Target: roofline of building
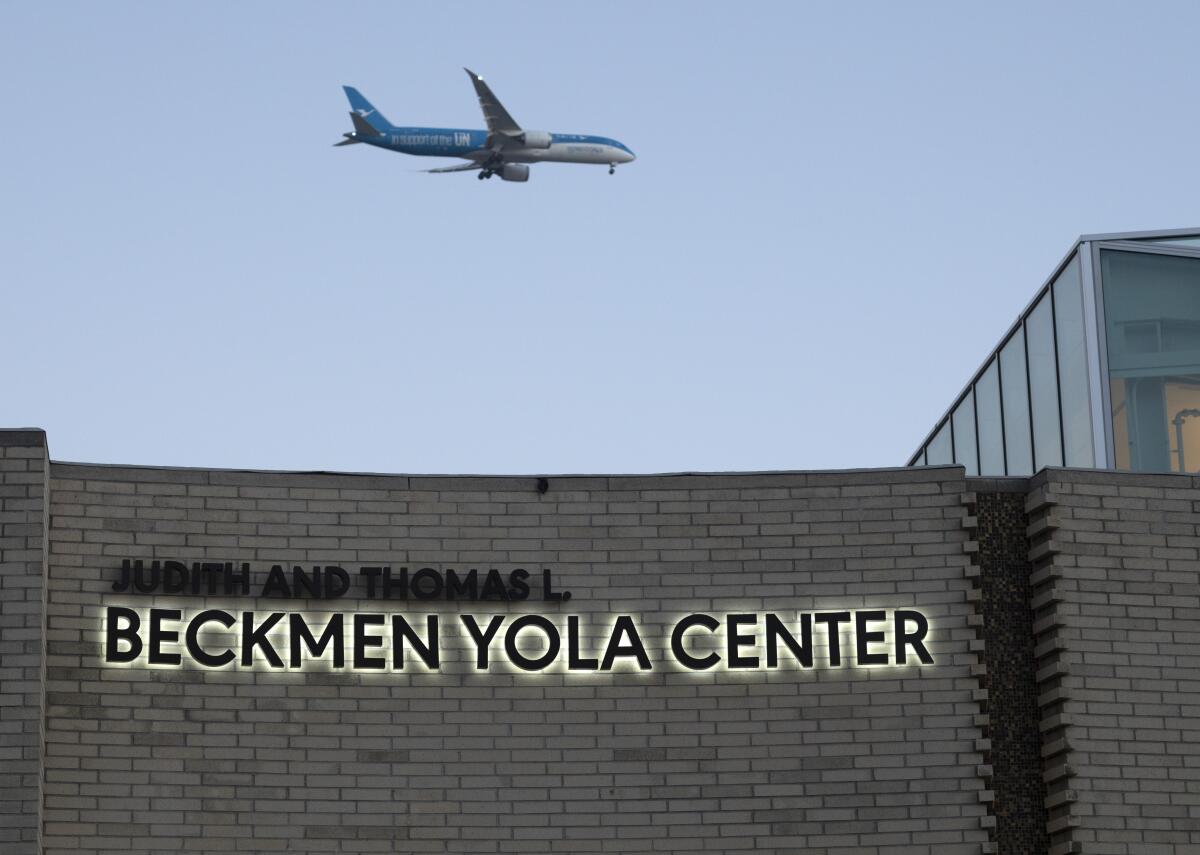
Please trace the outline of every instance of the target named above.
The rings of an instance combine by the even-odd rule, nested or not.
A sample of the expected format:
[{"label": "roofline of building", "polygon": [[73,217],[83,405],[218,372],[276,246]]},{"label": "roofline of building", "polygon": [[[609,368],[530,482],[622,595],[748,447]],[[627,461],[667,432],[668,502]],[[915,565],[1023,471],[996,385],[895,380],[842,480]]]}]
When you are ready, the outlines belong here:
[{"label": "roofline of building", "polygon": [[1200,237],[1200,227],[1194,228],[1105,233],[1081,235],[1075,245],[1085,242],[1121,240],[1141,240],[1161,238],[1192,237]]},{"label": "roofline of building", "polygon": [[[358,478],[413,479],[483,479],[506,480],[555,479],[613,479],[742,477],[781,476],[785,477],[870,474],[903,474],[911,472],[912,467],[907,466],[843,468],[839,469],[794,469],[650,472],[550,473],[400,473],[326,470],[270,469],[232,467],[176,466],[65,461],[50,459],[50,466],[62,469],[91,470],[95,473],[110,473],[118,479],[121,472],[163,473],[274,476],[312,476]],[[953,463],[924,467],[925,470],[963,470],[962,465]],[[71,477],[71,472],[59,472],[60,476]]]}]

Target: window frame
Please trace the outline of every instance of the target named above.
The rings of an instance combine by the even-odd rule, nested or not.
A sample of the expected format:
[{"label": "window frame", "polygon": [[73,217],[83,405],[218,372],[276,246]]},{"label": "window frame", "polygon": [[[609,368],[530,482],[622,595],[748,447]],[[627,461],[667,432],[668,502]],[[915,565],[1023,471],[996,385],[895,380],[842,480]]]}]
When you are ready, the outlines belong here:
[{"label": "window frame", "polygon": [[1191,258],[1200,259],[1200,247],[1154,243],[1144,240],[1098,240],[1090,242],[1089,257],[1093,281],[1092,296],[1095,308],[1096,324],[1095,329],[1098,346],[1100,388],[1098,397],[1102,406],[1105,469],[1116,470],[1114,425],[1113,421],[1106,319],[1103,285],[1103,269],[1101,263],[1101,252],[1105,250]]}]

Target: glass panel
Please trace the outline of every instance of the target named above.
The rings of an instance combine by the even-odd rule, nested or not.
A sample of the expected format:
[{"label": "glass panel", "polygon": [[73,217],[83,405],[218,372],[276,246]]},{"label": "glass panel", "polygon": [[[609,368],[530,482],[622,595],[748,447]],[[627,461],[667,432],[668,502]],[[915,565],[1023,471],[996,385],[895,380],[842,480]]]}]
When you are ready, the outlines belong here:
[{"label": "glass panel", "polygon": [[950,428],[950,423],[948,419],[928,444],[926,450],[927,465],[939,465],[952,463],[952,454]]},{"label": "glass panel", "polygon": [[1123,379],[1110,379],[1110,390],[1114,441],[1115,463],[1116,468],[1120,470],[1130,470],[1130,451],[1125,395],[1125,383]]},{"label": "glass panel", "polygon": [[1024,330],[1019,328],[1001,350],[999,360],[1003,407],[1004,432],[1007,460],[1007,474],[1025,476],[1033,474],[1032,448],[1030,428]]},{"label": "glass panel", "polygon": [[993,359],[976,384],[974,391],[979,447],[979,467],[981,475],[1005,475],[1005,470],[998,367],[997,361]]},{"label": "glass panel", "polygon": [[1195,247],[1200,245],[1200,237],[1176,237],[1172,238],[1158,238],[1145,240],[1149,243],[1177,245]]},{"label": "glass panel", "polygon": [[1055,317],[1058,351],[1058,375],[1063,426],[1064,460],[1067,466],[1091,468],[1094,464],[1093,442],[1082,295],[1079,264],[1076,256],[1067,266],[1053,284]]},{"label": "glass panel", "polygon": [[1103,249],[1101,259],[1115,454],[1118,468],[1146,471],[1200,472],[1200,259]]},{"label": "glass panel", "polygon": [[1062,465],[1062,454],[1052,309],[1050,295],[1045,293],[1026,319],[1027,352],[1033,427],[1034,469]]},{"label": "glass panel", "polygon": [[955,458],[955,462],[964,465],[967,477],[979,475],[976,441],[974,397],[971,391],[957,406],[952,416]]}]

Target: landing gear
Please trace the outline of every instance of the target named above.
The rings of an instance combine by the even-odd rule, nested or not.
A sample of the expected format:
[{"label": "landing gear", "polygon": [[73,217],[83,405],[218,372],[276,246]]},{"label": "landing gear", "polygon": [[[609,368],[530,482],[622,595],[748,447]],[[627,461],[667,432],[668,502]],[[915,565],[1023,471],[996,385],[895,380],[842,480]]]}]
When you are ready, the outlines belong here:
[{"label": "landing gear", "polygon": [[494,174],[492,170],[486,169],[482,169],[479,173],[477,177],[480,180],[488,179]]},{"label": "landing gear", "polygon": [[615,164],[610,164],[609,173],[611,175],[615,173]]}]

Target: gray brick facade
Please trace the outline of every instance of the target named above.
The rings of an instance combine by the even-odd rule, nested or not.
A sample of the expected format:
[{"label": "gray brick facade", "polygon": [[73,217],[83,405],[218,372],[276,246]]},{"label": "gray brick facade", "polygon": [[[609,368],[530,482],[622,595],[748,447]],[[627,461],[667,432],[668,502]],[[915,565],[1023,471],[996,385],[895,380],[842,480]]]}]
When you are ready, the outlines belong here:
[{"label": "gray brick facade", "polygon": [[[96,851],[483,852],[980,852],[988,838],[980,743],[976,637],[969,618],[961,471],[954,469],[762,475],[552,478],[543,494],[533,479],[297,475],[63,465],[53,470],[46,785],[46,853]],[[109,590],[123,558],[154,558],[430,567],[551,567],[569,603],[389,604],[410,614],[440,613],[447,659],[438,673],[363,674],[106,667],[100,660],[102,608],[120,599]],[[666,667],[660,640],[681,614],[915,608],[930,616],[932,666],[692,673]],[[576,614],[591,628],[586,647],[612,615],[636,615],[655,663],[653,672],[592,674],[473,672],[452,619],[465,612]],[[305,612],[378,608],[378,603],[348,600],[304,602]],[[200,608],[195,602],[156,597],[156,605]]]},{"label": "gray brick facade", "polygon": [[[1195,676],[1200,656],[1200,488],[1188,477],[1049,470],[1030,480],[966,479],[960,467],[803,473],[522,478],[348,475],[49,464],[41,432],[0,431],[0,852],[27,855],[112,852],[489,853],[677,852],[854,853],[1183,853],[1200,850],[1200,683]],[[369,599],[360,568],[437,572],[528,568],[529,600]],[[249,564],[251,596],[229,595],[114,592],[124,561]],[[294,627],[333,625],[343,615],[348,663],[359,632],[423,633],[437,617],[439,661],[430,666],[408,638],[402,668],[385,642],[356,652],[385,658],[338,667],[331,654],[343,637],[331,631],[324,654],[292,667]],[[258,597],[273,565],[345,569],[352,587],[338,599]],[[811,662],[781,642],[776,666],[767,668],[767,615],[843,619],[838,632],[812,631]],[[721,665],[694,671],[678,663],[671,630],[689,613],[716,616],[718,628],[690,635],[691,655],[719,654]],[[542,615],[563,633],[560,654],[545,668],[507,665],[543,652],[534,632],[505,641],[508,626]],[[898,665],[900,627],[884,616],[915,609],[928,618],[927,665],[914,653]],[[644,643],[647,668],[626,648],[609,671],[597,664],[623,615]],[[484,668],[463,616],[502,620]],[[129,620],[139,621],[141,648],[131,662],[105,661],[130,638]],[[198,655],[247,647],[252,664],[205,664]],[[188,620],[207,609],[228,613],[230,629],[211,622],[189,637]],[[542,569],[569,599],[541,600]],[[861,642],[854,616],[864,613],[881,634]],[[258,636],[246,629],[279,612],[277,627]],[[893,654],[888,664],[860,663],[881,650]],[[151,651],[180,654],[180,661],[151,662]],[[597,659],[572,671],[564,660]],[[264,648],[283,652],[276,668]]]}]

